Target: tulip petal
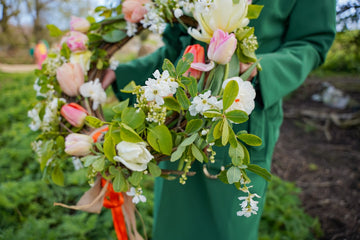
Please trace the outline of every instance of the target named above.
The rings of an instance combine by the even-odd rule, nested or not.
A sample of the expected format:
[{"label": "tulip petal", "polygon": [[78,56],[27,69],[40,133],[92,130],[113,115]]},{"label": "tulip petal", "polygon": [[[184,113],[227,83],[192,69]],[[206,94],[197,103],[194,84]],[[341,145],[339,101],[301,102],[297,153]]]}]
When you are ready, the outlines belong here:
[{"label": "tulip petal", "polygon": [[215,67],[215,64],[212,60],[211,62],[207,64],[201,63],[193,63],[191,64],[191,68],[204,72],[207,72],[211,70]]}]

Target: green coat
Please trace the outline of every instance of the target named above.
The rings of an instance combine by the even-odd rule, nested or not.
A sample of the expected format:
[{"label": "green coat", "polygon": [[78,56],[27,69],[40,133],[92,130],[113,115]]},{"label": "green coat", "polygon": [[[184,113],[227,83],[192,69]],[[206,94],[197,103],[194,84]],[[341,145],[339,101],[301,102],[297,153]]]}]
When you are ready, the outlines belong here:
[{"label": "green coat", "polygon": [[[335,33],[335,0],[253,0],[254,4],[264,5],[263,11],[257,20],[252,20],[250,24],[255,27],[255,34],[258,38],[259,44],[257,55],[262,58],[261,63],[263,69],[256,78],[257,97],[255,109],[250,116],[250,120],[236,129],[246,129],[251,133],[258,135],[263,139],[263,145],[259,147],[250,149],[251,161],[270,170],[272,153],[279,134],[279,129],[282,122],[282,98],[301,85],[311,70],[317,67],[324,61],[326,54],[332,43]],[[243,194],[232,186],[224,184],[218,180],[211,180],[204,176],[201,164],[195,163],[190,171],[198,171],[194,177],[189,177],[185,185],[181,185],[177,180],[173,181],[157,179],[155,187],[155,202],[153,236],[153,240],[224,240],[241,239],[248,240],[257,239],[259,223],[263,207],[267,183],[262,178],[250,173],[249,176],[252,180],[251,192],[255,192],[260,195],[258,215],[254,215],[249,218],[236,216],[236,212],[240,210],[240,202],[237,198]],[[112,85],[118,98],[122,99],[130,96],[119,92],[129,81],[135,80],[137,84],[143,84],[155,69],[160,69],[164,58],[174,61],[179,57],[186,46],[196,42],[177,26],[166,31],[164,35],[165,46],[149,56],[121,65],[116,69],[117,81]],[[217,164],[208,164],[208,168],[211,173],[217,173],[220,166],[229,161],[226,150],[217,151]],[[166,168],[173,167],[166,163]]]}]

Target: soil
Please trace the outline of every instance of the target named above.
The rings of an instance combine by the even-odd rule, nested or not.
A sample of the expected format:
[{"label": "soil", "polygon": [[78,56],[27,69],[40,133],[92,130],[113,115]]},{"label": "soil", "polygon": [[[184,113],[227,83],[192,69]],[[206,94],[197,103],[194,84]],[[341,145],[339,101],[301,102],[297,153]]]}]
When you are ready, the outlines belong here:
[{"label": "soil", "polygon": [[[308,214],[319,219],[324,233],[323,239],[333,240],[338,239],[345,239],[349,240],[360,239],[360,120],[360,77],[336,77],[322,78],[310,77],[298,90],[290,95],[284,102],[284,119],[279,140],[276,147],[273,159],[272,173],[286,180],[292,181],[302,189],[301,198],[304,208]],[[324,88],[323,84],[325,80],[352,97],[347,108],[340,110],[327,106],[321,102],[312,101],[311,96],[316,93],[321,93]],[[357,122],[352,122],[351,126],[339,126],[329,117],[331,112],[335,116],[344,116],[348,114],[356,115]],[[313,113],[310,118],[306,111]]]}]

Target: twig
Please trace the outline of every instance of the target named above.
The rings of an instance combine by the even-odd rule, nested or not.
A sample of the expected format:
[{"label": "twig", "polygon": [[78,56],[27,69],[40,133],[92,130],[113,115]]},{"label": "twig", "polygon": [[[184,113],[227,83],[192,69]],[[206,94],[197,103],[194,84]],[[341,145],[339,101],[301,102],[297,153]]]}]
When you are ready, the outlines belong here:
[{"label": "twig", "polygon": [[[163,169],[162,170],[162,174],[167,175],[172,175],[170,174],[177,175],[181,175],[185,173],[184,171],[171,170]],[[190,171],[185,174],[188,176],[193,176],[197,173],[195,172]]]}]

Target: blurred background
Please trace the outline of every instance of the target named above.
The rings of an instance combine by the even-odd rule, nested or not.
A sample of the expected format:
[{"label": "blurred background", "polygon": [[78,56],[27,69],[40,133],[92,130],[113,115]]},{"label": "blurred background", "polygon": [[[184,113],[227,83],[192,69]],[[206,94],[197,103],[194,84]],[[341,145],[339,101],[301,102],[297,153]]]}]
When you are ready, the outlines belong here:
[{"label": "blurred background", "polygon": [[[275,176],[270,185],[260,229],[260,239],[360,239],[360,20],[360,0],[337,0],[337,36],[324,65],[312,72],[304,84],[284,99],[284,121],[274,155],[272,172]],[[0,109],[1,113],[0,118],[0,239],[117,239],[113,230],[111,212],[105,208],[100,215],[77,212],[53,206],[53,202],[64,202],[73,205],[88,187],[85,170],[73,171],[74,167],[69,160],[69,172],[65,177],[66,187],[60,187],[42,180],[42,176],[38,162],[34,158],[30,145],[37,135],[28,128],[30,121],[27,116],[27,112],[36,101],[33,86],[35,78],[33,70],[37,68],[35,52],[46,50],[58,43],[59,39],[50,37],[46,24],[54,24],[62,30],[67,30],[71,15],[83,17],[90,15],[100,19],[93,10],[100,5],[114,8],[121,0],[0,0]],[[136,37],[113,57],[121,62],[128,61],[152,52],[162,44],[160,38],[146,32],[140,36]],[[151,179],[146,179],[145,195],[149,202],[137,205],[144,220],[147,234],[151,239],[151,233],[153,198],[153,183]],[[107,118],[111,117],[111,108],[117,101],[109,88],[107,102],[104,109]]]}]

